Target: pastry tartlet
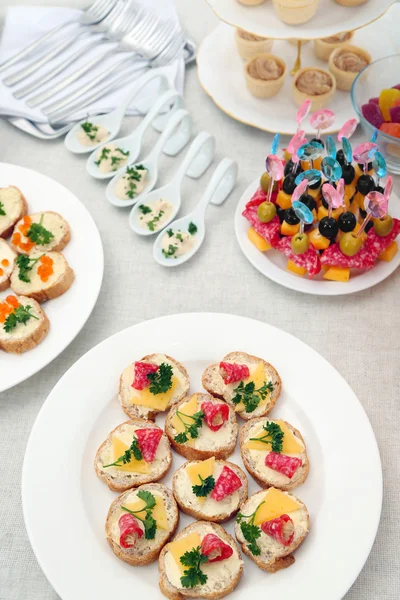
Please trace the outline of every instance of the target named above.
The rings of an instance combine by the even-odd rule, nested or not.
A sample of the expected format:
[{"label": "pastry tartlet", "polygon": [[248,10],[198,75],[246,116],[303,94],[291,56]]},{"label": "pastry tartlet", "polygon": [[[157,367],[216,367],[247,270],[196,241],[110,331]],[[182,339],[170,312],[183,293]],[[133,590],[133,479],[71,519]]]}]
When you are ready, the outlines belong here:
[{"label": "pastry tartlet", "polygon": [[311,110],[313,111],[322,109],[328,105],[336,89],[336,84],[335,77],[326,70],[314,67],[306,67],[297,72],[292,82],[292,89],[295,102],[299,107],[307,99],[311,99]]},{"label": "pastry tartlet", "polygon": [[354,31],[349,31],[347,32],[343,32],[336,35],[325,38],[317,39],[314,42],[314,50],[317,57],[322,60],[328,61],[331,53],[336,49],[342,47],[346,44],[349,44],[354,36]]},{"label": "pastry tartlet", "polygon": [[372,60],[371,55],[363,49],[350,45],[345,45],[333,51],[330,56],[329,61],[329,69],[336,79],[338,89],[346,91],[350,91],[353,83],[359,72],[365,68]]},{"label": "pastry tartlet", "polygon": [[246,85],[251,94],[260,98],[269,98],[277,94],[283,86],[287,68],[285,62],[277,56],[270,54],[262,53],[247,61],[244,68],[245,72]]},{"label": "pastry tartlet", "polygon": [[337,3],[343,6],[351,7],[358,6],[367,2],[369,0],[335,0]]},{"label": "pastry tartlet", "polygon": [[273,0],[275,10],[279,18],[284,22],[291,25],[297,25],[302,24],[310,20],[314,16],[317,11],[319,3],[319,0]]},{"label": "pastry tartlet", "polygon": [[248,60],[261,53],[270,53],[273,45],[273,39],[261,37],[236,27],[235,34],[235,40],[237,48],[239,54],[244,60]]}]

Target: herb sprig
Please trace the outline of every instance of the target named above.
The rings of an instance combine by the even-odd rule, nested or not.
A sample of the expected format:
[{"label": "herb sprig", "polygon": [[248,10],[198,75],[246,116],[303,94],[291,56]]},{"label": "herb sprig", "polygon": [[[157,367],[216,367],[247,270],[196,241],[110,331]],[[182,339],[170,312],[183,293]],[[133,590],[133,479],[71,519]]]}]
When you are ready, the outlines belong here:
[{"label": "herb sprig", "polygon": [[138,461],[143,459],[142,453],[138,444],[138,440],[134,437],[130,446],[116,461],[110,464],[104,466],[104,468],[115,466],[121,466],[127,464],[131,461],[132,455]]},{"label": "herb sprig", "polygon": [[167,250],[162,249],[162,254],[167,258],[175,255],[176,251],[177,251],[178,247],[172,244],[169,244]]},{"label": "herb sprig", "polygon": [[38,261],[40,260],[41,256],[35,258],[31,258],[27,255],[21,254],[17,258],[16,263],[19,269],[18,278],[22,281],[28,283],[30,282],[29,273],[33,268]]},{"label": "herb sprig", "polygon": [[192,222],[190,222],[188,229],[189,234],[191,235],[195,235],[197,233],[198,229],[196,225]]},{"label": "herb sprig", "polygon": [[172,382],[173,370],[172,366],[166,363],[161,363],[158,370],[156,372],[147,374],[147,378],[150,382],[150,387],[149,389],[152,394],[155,395],[162,393],[166,393],[172,386]]},{"label": "herb sprig", "polygon": [[33,319],[39,320],[40,319],[31,313],[32,307],[29,305],[24,306],[20,305],[13,312],[9,314],[4,323],[3,328],[6,333],[8,333],[14,329],[19,323],[26,325],[30,318],[35,318]]},{"label": "herb sprig", "polygon": [[181,578],[181,583],[184,588],[193,588],[199,585],[203,585],[208,581],[208,577],[201,569],[201,565],[208,562],[208,557],[201,553],[201,547],[200,546],[190,551],[185,552],[180,559],[181,564],[188,568],[184,570],[184,574]]},{"label": "herb sprig", "polygon": [[151,207],[142,204],[138,206],[140,210],[143,215],[151,213],[152,211]]},{"label": "herb sprig", "polygon": [[137,194],[137,184],[134,182],[140,182],[145,173],[141,174],[140,171],[147,171],[143,165],[137,165],[134,167],[128,167],[124,176],[129,186],[128,190],[126,192],[127,198],[133,199]]},{"label": "herb sprig", "polygon": [[32,223],[27,233],[27,237],[33,242],[38,245],[45,245],[49,244],[54,237],[53,233],[45,228],[42,224],[44,216],[42,213],[39,223]]},{"label": "herb sprig", "polygon": [[263,429],[267,433],[260,438],[250,438],[250,440],[255,441],[259,441],[263,443],[271,445],[272,452],[276,452],[278,453],[282,452],[284,433],[280,426],[278,424],[271,422],[267,421],[263,427]]},{"label": "herb sprig", "polygon": [[[199,434],[198,429],[203,426],[204,414],[202,410],[192,415],[189,415],[178,410],[177,409],[176,414],[184,426],[185,430],[174,437],[174,439],[177,443],[182,444],[186,443],[189,439],[189,438],[193,439],[197,438]],[[192,421],[191,423],[186,422],[183,417]]]},{"label": "herb sprig", "polygon": [[245,515],[241,513],[238,513],[236,521],[240,524],[240,526],[243,536],[248,543],[248,548],[252,554],[256,556],[260,555],[261,551],[257,543],[257,539],[259,539],[261,535],[261,527],[254,525],[255,516],[258,510],[263,503],[264,505],[264,501],[259,504],[254,512],[250,515]]},{"label": "herb sprig", "polygon": [[201,482],[199,485],[192,486],[192,490],[194,494],[198,497],[205,497],[209,495],[213,490],[215,486],[215,480],[213,476],[209,476],[204,479],[199,474],[199,478]]},{"label": "herb sprig", "polygon": [[268,394],[274,390],[272,382],[266,382],[259,388],[255,390],[255,383],[251,381],[245,385],[243,381],[241,381],[238,387],[234,389],[235,395],[232,399],[233,403],[236,405],[243,401],[245,407],[245,411],[249,413],[254,412],[262,400],[264,400]]},{"label": "herb sprig", "polygon": [[81,127],[91,141],[94,141],[96,137],[98,131],[98,127],[94,125],[90,122],[89,121],[85,121],[85,122],[81,124]]},{"label": "herb sprig", "polygon": [[[152,513],[153,510],[156,505],[156,500],[153,494],[145,490],[141,490],[137,493],[137,497],[145,502],[145,506],[137,511],[133,511],[124,506],[121,506],[121,509],[133,515],[136,519],[140,520],[143,524],[145,533],[145,539],[151,540],[155,538],[157,526],[156,520],[153,518]],[[144,511],[146,515],[144,519],[138,516],[138,513],[143,513]]]},{"label": "herb sprig", "polygon": [[6,214],[5,210],[4,209],[4,205],[1,201],[0,203],[0,216],[5,216]]},{"label": "herb sprig", "polygon": [[147,222],[148,229],[151,231],[155,231],[155,228],[158,223],[165,212],[164,210],[160,210],[157,215],[156,214],[152,220]]}]

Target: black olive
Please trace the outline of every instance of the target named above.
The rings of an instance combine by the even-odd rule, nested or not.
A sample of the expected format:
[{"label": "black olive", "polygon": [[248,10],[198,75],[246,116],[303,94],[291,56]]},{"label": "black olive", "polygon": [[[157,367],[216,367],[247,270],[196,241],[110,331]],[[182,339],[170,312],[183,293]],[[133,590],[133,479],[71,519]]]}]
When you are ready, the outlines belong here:
[{"label": "black olive", "polygon": [[[284,168],[284,175],[287,176],[287,175],[292,173],[293,171],[294,164],[292,160],[290,159],[289,159]],[[298,162],[295,173],[297,175],[301,173],[303,169],[302,168],[300,162]]]},{"label": "black olive", "polygon": [[[373,163],[371,162],[368,163],[367,171],[369,171],[373,169]],[[364,164],[362,163],[358,163],[358,165],[361,171],[364,173]]]},{"label": "black olive", "polygon": [[354,179],[355,175],[355,171],[354,167],[350,164],[345,164],[347,165],[342,166],[342,174],[345,184],[348,185],[352,183]]},{"label": "black olive", "polygon": [[300,201],[306,205],[309,209],[311,211],[317,208],[317,205],[315,200],[311,195],[307,194],[303,194],[299,199]]},{"label": "black olive", "polygon": [[276,211],[280,221],[280,223],[282,223],[284,219],[285,215],[285,210],[283,209],[278,205],[276,205]]},{"label": "black olive", "polygon": [[378,185],[375,186],[375,191],[377,191],[383,194],[384,192],[384,188],[382,186]]},{"label": "black olive", "polygon": [[309,188],[315,190],[319,189],[321,186],[321,179],[315,183],[311,185],[309,185]]},{"label": "black olive", "polygon": [[313,142],[317,142],[323,146],[321,147],[325,147],[323,140],[318,138],[314,138],[310,141]]},{"label": "black olive", "polygon": [[335,238],[338,233],[339,229],[337,221],[332,217],[324,217],[319,223],[319,230],[320,234],[329,239]]},{"label": "black olive", "polygon": [[344,151],[341,149],[339,149],[336,154],[336,159],[342,167],[344,166],[346,162],[344,154]]},{"label": "black olive", "polygon": [[338,219],[338,223],[339,229],[343,232],[349,232],[353,231],[356,226],[357,220],[355,216],[352,212],[348,211],[346,211],[340,215]]},{"label": "black olive", "polygon": [[363,219],[365,219],[367,215],[367,212],[364,210],[360,208],[359,211],[360,209],[360,214]]},{"label": "black olive", "polygon": [[292,195],[296,187],[295,178],[296,180],[296,175],[294,174],[289,174],[284,178],[283,185],[283,191],[287,194]]},{"label": "black olive", "polygon": [[293,225],[297,225],[300,221],[298,217],[296,215],[293,209],[294,208],[290,208],[285,211],[284,221],[285,220],[288,224]]},{"label": "black olive", "polygon": [[375,188],[375,183],[373,178],[369,175],[363,175],[358,179],[356,187],[358,192],[365,196]]}]

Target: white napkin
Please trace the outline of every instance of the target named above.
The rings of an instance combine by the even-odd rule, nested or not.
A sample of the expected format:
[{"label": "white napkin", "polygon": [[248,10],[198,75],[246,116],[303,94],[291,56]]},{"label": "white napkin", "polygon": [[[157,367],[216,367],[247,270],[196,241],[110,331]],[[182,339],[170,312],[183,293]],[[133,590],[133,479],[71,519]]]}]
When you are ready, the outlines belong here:
[{"label": "white napkin", "polygon": [[[0,63],[10,57],[59,24],[79,15],[80,11],[73,9],[61,8],[16,6],[8,8],[0,45]],[[48,122],[47,117],[41,111],[40,107],[32,108],[26,105],[24,100],[14,99],[13,91],[38,78],[66,58],[68,53],[64,52],[29,77],[11,89],[0,82],[0,115],[24,117],[42,123]],[[132,83],[146,71],[142,70],[129,76],[127,84],[90,105],[68,118],[66,122],[83,118],[88,114],[96,114],[109,111],[118,106],[127,95],[132,87]],[[183,94],[185,65],[182,58],[167,66],[156,69],[167,77],[170,86]],[[97,66],[72,85],[47,101],[49,103],[63,97],[66,93],[78,88],[86,81],[110,65],[115,64],[124,57],[121,53],[105,60],[105,62]],[[173,0],[137,0],[137,4],[144,4],[150,9],[165,17],[177,19]],[[68,74],[99,54],[103,54],[111,45],[107,44],[86,53],[69,67]],[[156,97],[160,85],[156,82],[145,87],[143,95],[139,95],[137,101],[148,100],[149,95]],[[17,71],[34,59],[34,55],[3,72],[0,76],[2,78]],[[87,43],[87,38],[76,42],[68,52],[72,54],[81,46]],[[44,89],[57,82],[66,75],[62,73],[44,85]],[[132,104],[127,114],[138,114],[138,110]],[[72,25],[62,35],[73,31]],[[40,92],[40,88],[29,95],[32,96]],[[121,70],[127,69],[126,64]]]}]

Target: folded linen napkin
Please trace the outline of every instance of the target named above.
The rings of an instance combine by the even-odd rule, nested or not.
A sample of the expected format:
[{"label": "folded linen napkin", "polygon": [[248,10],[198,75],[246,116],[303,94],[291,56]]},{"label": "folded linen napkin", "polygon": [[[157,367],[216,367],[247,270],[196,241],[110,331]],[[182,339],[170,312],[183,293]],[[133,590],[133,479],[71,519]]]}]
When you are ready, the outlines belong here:
[{"label": "folded linen napkin", "polygon": [[[70,20],[79,15],[79,10],[65,8],[16,6],[8,8],[0,44],[0,63],[4,61],[59,24]],[[88,37],[75,42],[73,46],[22,82],[11,88],[0,82],[0,115],[23,117],[42,123],[48,123],[48,118],[43,113],[40,107],[31,108],[25,103],[25,99],[17,100],[12,93],[20,87],[35,80],[66,58],[67,54],[72,54],[87,43]],[[118,106],[127,95],[133,84],[145,71],[145,63],[139,60],[137,65],[142,65],[143,69],[128,76],[126,85],[105,96],[68,118],[66,122],[83,118],[88,114],[97,114],[109,111]],[[185,68],[183,59],[179,59],[169,65],[157,69],[158,72],[163,73],[168,80],[170,86],[183,94]],[[86,81],[110,66],[116,65],[124,56],[120,53],[106,59],[79,80],[49,100],[47,104],[63,97],[66,93],[79,88]],[[102,54],[113,45],[108,44],[88,51],[70,66],[67,72],[60,74],[43,86],[45,90],[55,84],[68,74],[98,55]],[[143,4],[148,8],[167,18],[177,19],[173,0],[137,0],[137,4]],[[156,80],[153,84],[149,84],[138,97],[137,101],[146,103],[158,94],[159,85]],[[0,79],[19,70],[34,58],[30,57],[0,74]],[[59,34],[60,39],[73,32],[74,25]],[[139,114],[133,103],[128,110],[128,114]],[[39,89],[28,96],[32,96],[43,90]],[[58,37],[52,41],[53,46],[56,42]]]}]

